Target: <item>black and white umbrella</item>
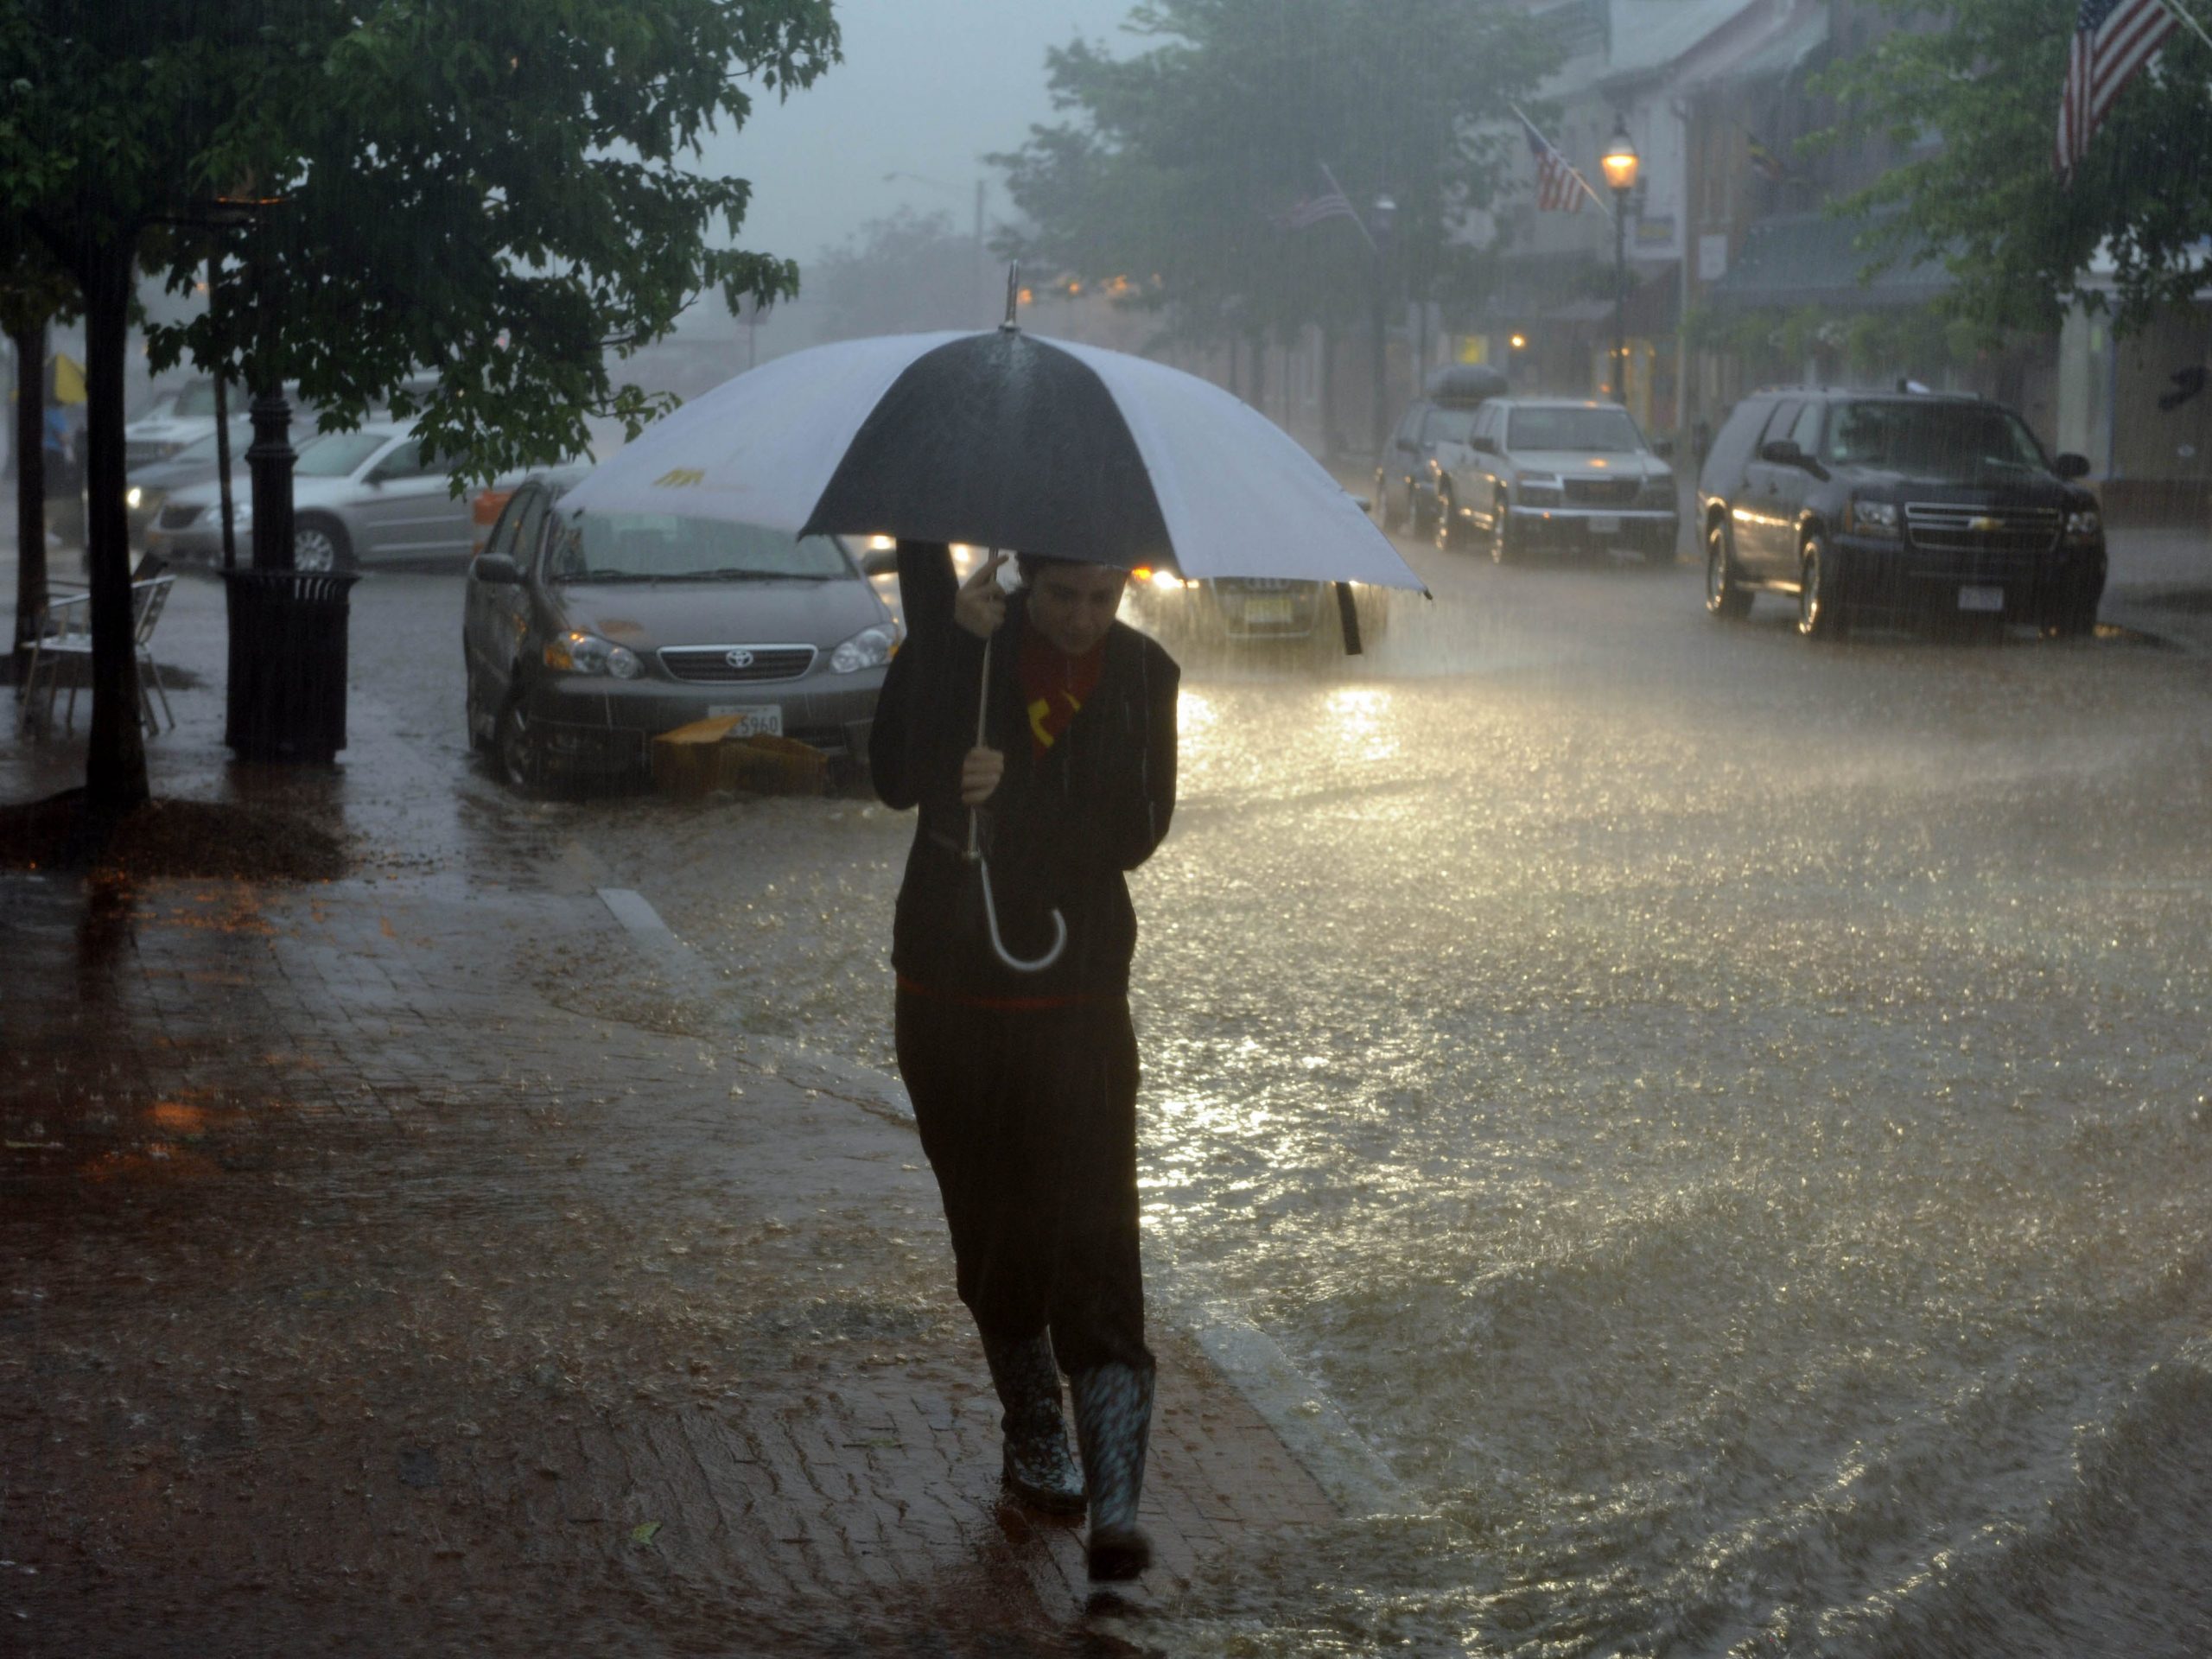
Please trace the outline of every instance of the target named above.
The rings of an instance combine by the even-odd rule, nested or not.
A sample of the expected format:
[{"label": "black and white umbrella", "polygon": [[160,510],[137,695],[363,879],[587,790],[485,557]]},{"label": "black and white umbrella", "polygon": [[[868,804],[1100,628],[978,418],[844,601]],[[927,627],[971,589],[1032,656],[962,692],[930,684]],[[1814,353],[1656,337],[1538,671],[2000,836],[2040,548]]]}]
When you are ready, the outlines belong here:
[{"label": "black and white umbrella", "polygon": [[983,333],[882,336],[816,346],[763,364],[677,410],[599,466],[564,499],[564,511],[677,514],[759,524],[798,533],[879,534],[919,541],[964,543],[1121,566],[1172,569],[1186,578],[1270,577],[1421,588],[1421,583],[1355,500],[1287,434],[1230,394],[1198,378],[1133,354],[1029,335],[1010,327]]}]

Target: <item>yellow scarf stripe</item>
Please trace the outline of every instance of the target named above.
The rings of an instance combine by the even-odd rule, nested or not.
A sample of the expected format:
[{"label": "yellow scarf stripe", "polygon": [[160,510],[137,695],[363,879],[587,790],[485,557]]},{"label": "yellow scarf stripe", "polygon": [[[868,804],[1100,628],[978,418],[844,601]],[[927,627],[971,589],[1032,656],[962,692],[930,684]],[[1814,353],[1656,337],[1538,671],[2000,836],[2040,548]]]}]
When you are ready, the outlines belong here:
[{"label": "yellow scarf stripe", "polygon": [[[1046,749],[1055,745],[1055,736],[1048,728],[1046,723],[1052,711],[1051,699],[1038,699],[1029,703],[1027,710],[1032,732],[1038,742]],[[1068,706],[1071,715],[1082,707],[1081,701],[1065,692],[1060,694]]]}]

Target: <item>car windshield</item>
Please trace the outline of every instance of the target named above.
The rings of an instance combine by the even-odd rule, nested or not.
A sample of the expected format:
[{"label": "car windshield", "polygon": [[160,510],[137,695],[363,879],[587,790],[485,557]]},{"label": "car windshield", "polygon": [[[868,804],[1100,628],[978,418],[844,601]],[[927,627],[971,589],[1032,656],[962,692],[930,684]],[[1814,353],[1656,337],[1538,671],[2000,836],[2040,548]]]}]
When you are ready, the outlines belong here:
[{"label": "car windshield", "polygon": [[565,527],[548,554],[546,577],[552,582],[618,581],[795,580],[824,581],[855,576],[855,568],[840,543],[828,537],[798,538],[787,532],[757,525],[671,515],[609,514],[586,516]]},{"label": "car windshield", "polygon": [[[218,435],[213,432],[180,449],[170,459],[175,464],[215,466],[221,461],[218,452]],[[235,466],[243,465],[245,448],[251,444],[252,435],[250,419],[232,422],[229,436],[232,462]]]},{"label": "car windshield", "polygon": [[361,432],[327,433],[312,439],[299,448],[294,470],[296,476],[319,477],[343,477],[352,474],[390,442],[389,435]]},{"label": "car windshield", "polygon": [[1512,411],[1507,448],[1516,451],[1578,450],[1601,453],[1634,453],[1643,448],[1638,432],[1625,410],[1601,407],[1521,408]]},{"label": "car windshield", "polygon": [[213,381],[196,381],[180,391],[170,413],[175,417],[213,416],[217,411]]},{"label": "car windshield", "polygon": [[2039,446],[2018,417],[1999,408],[1961,404],[1885,400],[1842,404],[1831,415],[1821,446],[1821,459],[1832,464],[1887,468],[1942,476],[1969,474],[1992,467],[2044,470],[2048,465]]},{"label": "car windshield", "polygon": [[1443,407],[1430,410],[1423,418],[1422,440],[1430,443],[1450,442],[1465,443],[1468,438],[1478,410],[1473,407]]}]

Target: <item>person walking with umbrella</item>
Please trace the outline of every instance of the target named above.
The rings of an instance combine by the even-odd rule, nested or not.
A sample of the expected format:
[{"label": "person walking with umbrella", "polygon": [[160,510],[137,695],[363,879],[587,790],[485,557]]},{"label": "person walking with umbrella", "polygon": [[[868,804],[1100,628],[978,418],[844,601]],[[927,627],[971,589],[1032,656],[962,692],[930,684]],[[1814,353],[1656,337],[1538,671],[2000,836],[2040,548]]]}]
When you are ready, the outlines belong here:
[{"label": "person walking with umbrella", "polygon": [[[1005,594],[996,552],[957,588],[944,546],[902,541],[898,558],[910,638],[887,673],[869,744],[873,782],[887,804],[919,811],[893,928],[897,1055],[950,1224],[959,1294],[974,1315],[1003,1413],[1002,1480],[1015,1498],[1051,1512],[1089,1511],[1087,1558],[1093,1580],[1129,1579],[1149,1564],[1150,1545],[1136,1522],[1153,1402],[1154,1360],[1145,1342],[1135,1174],[1136,1049],[1127,991],[1137,926],[1124,878],[1161,843],[1175,804],[1177,664],[1158,644],[1115,619],[1128,572],[1110,565],[1020,555],[1021,590]],[[1082,1471],[1070,1459],[1061,1402],[1060,1371],[1069,1377]]]}]

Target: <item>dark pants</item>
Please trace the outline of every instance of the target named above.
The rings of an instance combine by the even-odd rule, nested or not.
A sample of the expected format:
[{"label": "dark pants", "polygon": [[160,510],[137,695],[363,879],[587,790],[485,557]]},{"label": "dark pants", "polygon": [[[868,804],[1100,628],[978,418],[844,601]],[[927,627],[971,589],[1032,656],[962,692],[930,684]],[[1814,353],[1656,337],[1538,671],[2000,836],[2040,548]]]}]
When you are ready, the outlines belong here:
[{"label": "dark pants", "polygon": [[896,1002],[897,1055],[926,1153],[939,1185],[956,1255],[958,1293],[987,1336],[1018,1342],[1049,1330],[1061,1367],[1072,1373],[1111,1362],[1146,1368],[1135,1160],[1137,1052],[1126,998],[1037,1010],[982,1009],[927,994],[901,990]]}]

